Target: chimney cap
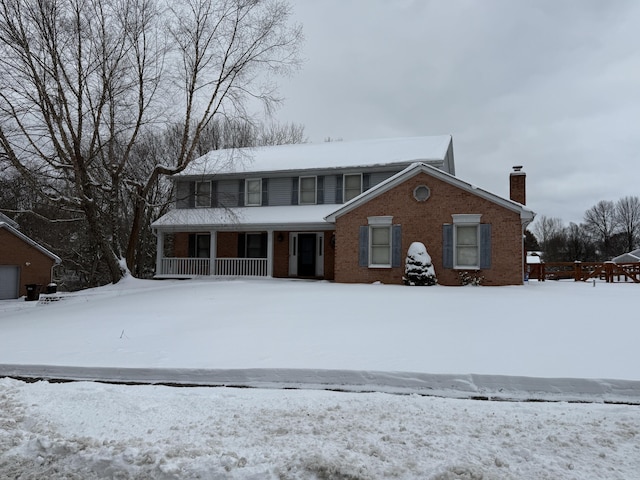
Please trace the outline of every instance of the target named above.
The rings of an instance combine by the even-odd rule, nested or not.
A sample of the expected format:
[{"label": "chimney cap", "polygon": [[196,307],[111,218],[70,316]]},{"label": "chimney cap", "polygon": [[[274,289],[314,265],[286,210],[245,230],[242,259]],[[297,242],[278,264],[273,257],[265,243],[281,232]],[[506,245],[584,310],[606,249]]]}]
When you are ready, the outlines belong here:
[{"label": "chimney cap", "polygon": [[515,173],[516,172],[520,172],[523,167],[522,165],[517,165],[512,167]]}]

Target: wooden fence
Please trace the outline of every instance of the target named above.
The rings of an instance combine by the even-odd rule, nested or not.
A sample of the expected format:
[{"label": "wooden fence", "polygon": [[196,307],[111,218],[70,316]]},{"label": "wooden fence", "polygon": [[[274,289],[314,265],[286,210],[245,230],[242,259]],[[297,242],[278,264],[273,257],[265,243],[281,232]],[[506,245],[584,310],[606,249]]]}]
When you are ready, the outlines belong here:
[{"label": "wooden fence", "polygon": [[552,262],[536,264],[528,264],[529,278],[541,281],[552,280],[572,279],[576,281],[587,281],[593,279],[598,279],[606,281],[607,283],[620,282],[629,282],[640,283],[640,263],[636,262],[628,263],[600,262]]}]

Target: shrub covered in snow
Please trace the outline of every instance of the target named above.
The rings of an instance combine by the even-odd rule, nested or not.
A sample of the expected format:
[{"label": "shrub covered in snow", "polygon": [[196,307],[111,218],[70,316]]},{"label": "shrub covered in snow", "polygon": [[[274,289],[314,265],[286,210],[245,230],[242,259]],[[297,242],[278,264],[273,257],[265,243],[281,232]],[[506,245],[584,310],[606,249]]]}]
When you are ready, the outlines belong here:
[{"label": "shrub covered in snow", "polygon": [[434,267],[433,267],[431,258],[424,244],[420,242],[414,242],[410,245],[405,262],[405,273],[403,281],[405,285],[431,286],[437,284],[437,280]]},{"label": "shrub covered in snow", "polygon": [[461,285],[464,286],[468,285],[479,286],[483,283],[484,277],[479,275],[475,273],[473,274],[468,271],[459,271],[458,274],[459,280]]}]

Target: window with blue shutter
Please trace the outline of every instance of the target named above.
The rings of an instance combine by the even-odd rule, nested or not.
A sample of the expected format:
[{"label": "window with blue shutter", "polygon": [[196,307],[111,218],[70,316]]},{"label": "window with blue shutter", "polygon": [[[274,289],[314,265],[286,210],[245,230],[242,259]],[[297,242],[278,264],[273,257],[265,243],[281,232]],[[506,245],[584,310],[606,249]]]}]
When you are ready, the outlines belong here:
[{"label": "window with blue shutter", "polygon": [[269,189],[268,191],[269,185],[268,178],[263,178],[262,181],[262,206],[268,206],[269,204]]},{"label": "window with blue shutter", "polygon": [[363,267],[367,267],[369,264],[369,226],[360,226],[359,241],[359,266]]},{"label": "window with blue shutter", "polygon": [[491,224],[480,224],[480,269],[487,269],[491,268],[491,256],[492,252],[491,239]]},{"label": "window with blue shutter", "polygon": [[453,225],[449,224],[445,224],[442,229],[443,237],[443,268],[452,269],[454,264],[453,253]]},{"label": "window with blue shutter", "polygon": [[291,205],[298,205],[298,203],[299,177],[293,177],[292,180],[291,202]]},{"label": "window with blue shutter", "polygon": [[401,225],[393,225],[392,230],[392,267],[400,267],[402,263],[402,229]]},{"label": "window with blue shutter", "polygon": [[318,176],[316,182],[317,182],[316,186],[317,190],[316,195],[316,200],[317,204],[324,204],[324,176]]},{"label": "window with blue shutter", "polygon": [[243,207],[245,203],[245,180],[241,179],[239,182],[238,207]]}]

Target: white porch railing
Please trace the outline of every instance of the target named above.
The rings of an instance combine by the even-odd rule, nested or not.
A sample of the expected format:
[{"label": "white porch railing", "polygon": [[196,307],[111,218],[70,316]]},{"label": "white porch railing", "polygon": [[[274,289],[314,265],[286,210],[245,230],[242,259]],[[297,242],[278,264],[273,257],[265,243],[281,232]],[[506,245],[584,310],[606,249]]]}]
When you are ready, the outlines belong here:
[{"label": "white porch railing", "polygon": [[162,258],[161,267],[161,272],[156,272],[157,275],[174,276],[187,276],[210,275],[210,258]]},{"label": "white porch railing", "polygon": [[195,276],[207,275],[228,276],[268,276],[268,266],[266,258],[217,258],[214,261],[212,270],[210,259],[206,258],[171,258],[167,257],[162,259],[161,264],[161,271],[156,273],[157,276]]},{"label": "white porch railing", "polygon": [[267,276],[267,258],[215,258],[215,275],[222,276]]}]

